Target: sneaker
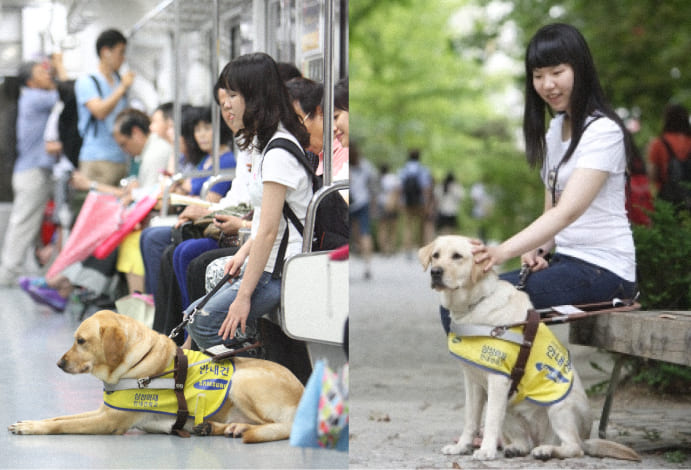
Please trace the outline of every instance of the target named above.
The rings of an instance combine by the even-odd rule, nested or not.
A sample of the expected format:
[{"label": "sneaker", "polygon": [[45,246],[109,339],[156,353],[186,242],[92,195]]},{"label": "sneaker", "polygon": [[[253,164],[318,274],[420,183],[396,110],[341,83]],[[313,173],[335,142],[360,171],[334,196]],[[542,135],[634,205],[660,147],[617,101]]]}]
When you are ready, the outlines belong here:
[{"label": "sneaker", "polygon": [[56,290],[49,287],[42,287],[35,285],[29,285],[25,290],[35,302],[47,305],[59,312],[63,312],[67,306],[68,300],[67,298],[61,296]]},{"label": "sneaker", "polygon": [[28,293],[29,286],[35,286],[45,288],[49,287],[44,277],[36,277],[22,276],[18,278],[18,283],[21,288]]}]

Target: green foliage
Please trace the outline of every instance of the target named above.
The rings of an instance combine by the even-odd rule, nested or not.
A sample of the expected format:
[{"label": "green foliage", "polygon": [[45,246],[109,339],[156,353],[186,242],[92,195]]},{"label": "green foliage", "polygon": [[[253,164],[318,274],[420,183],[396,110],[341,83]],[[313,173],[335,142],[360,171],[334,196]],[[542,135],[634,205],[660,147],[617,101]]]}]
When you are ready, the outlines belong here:
[{"label": "green foliage", "polygon": [[645,309],[664,308],[677,308],[688,309],[691,305],[691,273],[689,260],[691,259],[691,219],[688,213],[677,213],[669,203],[657,199],[651,218],[652,225],[648,227],[637,226],[633,228],[636,250],[638,283],[641,293],[640,301]]},{"label": "green foliage", "polygon": [[684,462],[687,458],[686,452],[682,450],[675,450],[673,451],[669,451],[665,452],[664,456],[665,460],[671,463],[680,463]]},{"label": "green foliage", "polygon": [[633,358],[629,364],[631,380],[635,383],[647,384],[650,388],[658,392],[674,394],[687,394],[691,383],[691,368],[675,364],[650,360],[646,361],[639,358]]}]

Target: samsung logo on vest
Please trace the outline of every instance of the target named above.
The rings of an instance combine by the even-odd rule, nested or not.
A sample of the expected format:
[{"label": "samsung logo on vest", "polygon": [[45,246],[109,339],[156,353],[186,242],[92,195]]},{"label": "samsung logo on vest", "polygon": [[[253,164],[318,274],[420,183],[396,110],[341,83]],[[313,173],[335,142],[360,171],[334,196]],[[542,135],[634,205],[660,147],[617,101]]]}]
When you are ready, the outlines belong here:
[{"label": "samsung logo on vest", "polygon": [[198,382],[194,383],[193,388],[201,390],[221,390],[225,388],[228,383],[228,380],[218,379],[206,379]]}]

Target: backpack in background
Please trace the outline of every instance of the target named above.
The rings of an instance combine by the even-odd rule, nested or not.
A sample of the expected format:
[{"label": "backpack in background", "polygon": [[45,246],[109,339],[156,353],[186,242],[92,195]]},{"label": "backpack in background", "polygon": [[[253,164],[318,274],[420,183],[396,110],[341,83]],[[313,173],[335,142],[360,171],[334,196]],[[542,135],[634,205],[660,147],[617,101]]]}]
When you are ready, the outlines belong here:
[{"label": "backpack in background", "polygon": [[632,174],[628,182],[626,202],[625,200],[627,214],[630,222],[635,225],[649,226],[651,221],[649,215],[654,210],[652,194],[650,190],[650,184],[647,175],[643,174]]},{"label": "backpack in background", "polygon": [[667,177],[665,183],[661,186],[658,197],[675,205],[683,207],[687,209],[691,209],[691,190],[689,186],[691,183],[691,155],[687,155],[686,161],[681,161],[673,150],[670,144],[663,138],[661,138],[662,143],[664,144],[668,152],[669,157],[667,167]]},{"label": "backpack in background", "polygon": [[[60,98],[64,105],[63,109],[58,118],[58,134],[63,147],[63,152],[76,168],[78,166],[79,156],[81,147],[83,142],[83,137],[80,133],[78,127],[79,118],[78,115],[76,95],[74,87],[76,80],[67,80],[58,83],[58,90]],[[97,78],[93,75],[89,75],[96,87],[100,97],[104,98],[103,93]],[[91,128],[96,126],[96,118],[91,115],[84,134],[88,133]],[[120,79],[119,73],[114,72],[118,79]]]},{"label": "backpack in background", "polygon": [[402,185],[404,200],[406,207],[412,207],[421,206],[423,202],[422,193],[422,188],[419,181],[418,175],[415,173],[410,173],[403,179]]},{"label": "backpack in background", "polygon": [[[349,242],[349,218],[348,207],[341,195],[337,192],[332,192],[323,199],[317,208],[315,220],[314,235],[312,242],[312,251],[326,251],[341,247]],[[295,156],[311,178],[313,192],[318,191],[323,185],[323,180],[314,174],[314,170],[306,158],[303,150],[290,140],[283,138],[275,138],[266,146],[265,153],[274,148],[282,148]],[[288,227],[286,227],[281,243],[274,272],[274,277],[279,276],[282,270],[284,257],[288,239]],[[291,222],[300,233],[304,233],[304,226],[285,201],[283,209],[284,217]]]}]

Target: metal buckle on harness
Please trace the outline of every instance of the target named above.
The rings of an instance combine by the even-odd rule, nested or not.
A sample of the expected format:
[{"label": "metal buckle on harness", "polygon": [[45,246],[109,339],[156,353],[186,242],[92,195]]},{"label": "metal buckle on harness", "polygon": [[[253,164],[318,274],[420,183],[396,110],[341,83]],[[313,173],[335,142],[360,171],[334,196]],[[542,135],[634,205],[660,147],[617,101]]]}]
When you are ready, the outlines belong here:
[{"label": "metal buckle on harness", "polygon": [[494,328],[493,328],[490,333],[491,337],[496,337],[504,335],[505,331],[506,331],[506,327],[502,326],[498,326]]},{"label": "metal buckle on harness", "polygon": [[152,380],[148,377],[146,377],[142,378],[136,379],[139,389],[147,388],[151,381]]},{"label": "metal buckle on harness", "polygon": [[195,309],[190,313],[186,319],[187,320],[187,324],[193,324],[195,315],[200,311],[196,306]]}]

